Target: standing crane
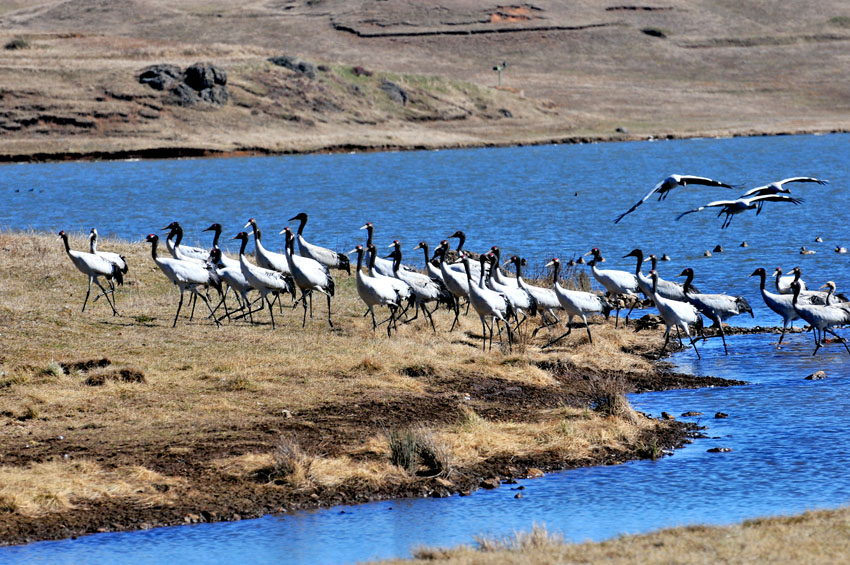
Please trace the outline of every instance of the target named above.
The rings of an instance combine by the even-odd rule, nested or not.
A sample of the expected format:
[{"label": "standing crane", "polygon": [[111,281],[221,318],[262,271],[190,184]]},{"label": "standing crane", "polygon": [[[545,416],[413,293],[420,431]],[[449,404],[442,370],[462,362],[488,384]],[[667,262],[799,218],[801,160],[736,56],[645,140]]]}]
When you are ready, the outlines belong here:
[{"label": "standing crane", "polygon": [[177,311],[172,326],[175,327],[184,299],[184,294],[187,289],[197,297],[202,299],[207,306],[217,326],[221,325],[212,310],[206,297],[198,291],[198,286],[214,286],[221,294],[221,282],[214,270],[209,269],[202,264],[170,258],[160,258],[157,251],[159,236],[155,234],[149,234],[145,240],[151,244],[151,252],[154,262],[168,279],[180,289],[180,298]]},{"label": "standing crane", "polygon": [[[795,281],[792,285],[794,291],[792,303],[798,315],[812,326],[816,348],[811,356],[815,355],[823,343],[824,333],[828,333],[836,337],[844,346],[850,355],[850,350],[845,339],[837,335],[831,328],[836,326],[850,323],[850,309],[841,305],[823,305],[803,304],[800,300],[800,284]],[[826,283],[830,290],[834,290],[834,284]]]},{"label": "standing crane", "polygon": [[162,231],[169,231],[169,235],[166,239],[166,247],[175,259],[194,261],[204,263],[208,258],[209,254],[208,250],[196,247],[185,246],[181,246],[184,233],[182,227],[179,223],[175,221],[166,226]]},{"label": "standing crane", "polygon": [[401,303],[401,298],[396,290],[384,279],[380,280],[366,273],[362,269],[364,250],[362,245],[358,245],[349,253],[357,253],[356,280],[356,286],[358,294],[363,302],[367,305],[368,311],[372,317],[374,332],[378,326],[374,312],[374,305],[386,305],[390,311],[390,317],[385,321],[388,323],[387,334],[389,338],[395,321],[396,313]]},{"label": "standing crane", "polygon": [[286,235],[285,252],[296,285],[301,291],[301,298],[303,309],[302,328],[306,326],[307,307],[307,295],[315,291],[324,294],[327,300],[328,320],[329,326],[333,328],[331,316],[331,298],[334,294],[335,288],[334,280],[324,265],[310,258],[294,256],[294,247],[295,237],[291,230],[287,227],[279,233]]},{"label": "standing crane", "polygon": [[793,295],[785,294],[775,294],[766,290],[766,272],[764,268],[760,267],[748,276],[756,276],[760,277],[760,291],[766,305],[772,310],[783,318],[783,328],[777,346],[781,345],[781,343],[788,328],[799,317],[792,303]]},{"label": "standing crane", "polygon": [[685,268],[678,276],[685,276],[684,290],[687,301],[698,309],[701,313],[712,321],[719,331],[722,339],[726,356],[728,354],[722,322],[731,317],[746,312],[754,316],[751,308],[744,297],[721,294],[713,294],[697,293],[692,290],[691,283],[694,277],[694,272],[692,268]]},{"label": "standing crane", "polygon": [[586,316],[590,314],[602,314],[607,318],[612,308],[608,301],[596,294],[587,292],[567,289],[561,286],[559,282],[560,262],[556,256],[545,267],[553,266],[553,289],[561,306],[568,315],[567,326],[567,332],[561,336],[549,342],[546,347],[551,346],[570,334],[572,329],[571,324],[574,316],[580,316],[585,325],[590,343],[592,344],[592,336]]},{"label": "standing crane", "polygon": [[241,272],[248,284],[259,292],[269,309],[273,330],[276,326],[271,302],[268,297],[269,294],[289,293],[295,295],[293,283],[291,278],[277,271],[256,266],[248,262],[245,253],[249,235],[243,230],[232,239],[241,241],[239,256]]},{"label": "standing crane", "polygon": [[[603,260],[599,248],[595,247],[584,256],[593,255],[592,260],[587,263],[591,268],[594,277],[616,301],[618,295],[625,295],[631,297],[633,302],[632,309],[638,298],[637,293],[639,289],[636,276],[628,272],[617,270],[599,270],[596,265]],[[620,305],[617,299],[615,324],[615,328],[618,326]],[[629,317],[627,313],[626,321],[627,326]]]},{"label": "standing crane", "polygon": [[304,239],[303,234],[308,218],[307,213],[301,212],[287,221],[299,220],[299,227],[297,233],[297,240],[299,248],[299,254],[303,257],[307,257],[315,260],[324,265],[329,269],[334,269],[345,270],[350,276],[350,263],[349,259],[346,255],[317,245],[311,244]]},{"label": "standing crane", "polygon": [[81,272],[88,277],[88,288],[81,311],[84,312],[90,295],[92,282],[98,286],[112,309],[114,316],[119,315],[107,290],[100,284],[99,277],[105,277],[110,284],[113,278],[119,285],[123,283],[123,274],[119,267],[105,258],[95,254],[70,249],[67,233],[63,230],[58,233],[59,238],[63,240],[65,250],[75,267]]},{"label": "standing crane", "polygon": [[[98,243],[98,233],[96,228],[92,228],[89,236],[90,242],[90,253],[96,255],[105,259],[118,267],[122,275],[122,280],[120,284],[123,284],[123,277],[128,271],[128,266],[125,257],[117,253],[113,252],[101,251],[97,249]],[[115,302],[115,285],[114,283],[115,277],[107,279],[110,287],[110,293]],[[100,297],[98,296],[95,301]]]},{"label": "standing crane", "polygon": [[650,277],[653,281],[653,286],[651,290],[651,296],[666,326],[665,337],[665,342],[660,353],[664,352],[669,341],[670,333],[673,327],[681,328],[689,339],[699,360],[701,358],[689,329],[689,325],[694,325],[697,330],[701,331],[703,325],[700,313],[695,306],[687,302],[683,302],[667,299],[656,293],[657,287],[658,273],[650,270]]},{"label": "standing crane", "polygon": [[[482,326],[482,349],[486,350],[488,328],[490,333],[490,350],[492,350],[492,343],[494,326],[500,321],[505,325],[509,339],[509,349],[512,349],[512,332],[508,319],[514,315],[512,306],[508,298],[503,294],[486,288],[484,284],[484,264],[488,259],[483,253],[479,259],[480,266],[479,270],[481,274],[477,285],[472,281],[469,257],[464,254],[461,258],[465,271],[469,288],[469,299],[472,306],[479,316]],[[486,321],[488,316],[492,320],[489,326]]]}]

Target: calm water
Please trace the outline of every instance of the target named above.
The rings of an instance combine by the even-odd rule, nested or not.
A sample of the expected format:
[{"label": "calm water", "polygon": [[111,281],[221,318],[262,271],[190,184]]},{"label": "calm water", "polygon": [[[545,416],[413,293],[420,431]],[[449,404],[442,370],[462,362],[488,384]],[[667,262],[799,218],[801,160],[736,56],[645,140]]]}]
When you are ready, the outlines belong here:
[{"label": "calm water", "polygon": [[[633,268],[620,257],[635,246],[675,258],[660,266],[667,278],[692,265],[703,290],[744,294],[756,311],[755,320],[736,318],[734,323],[776,325],[776,317],[763,306],[754,280],[745,278],[756,266],[802,266],[811,286],[832,278],[842,290],[848,289],[848,256],[833,253],[835,244],[850,245],[845,225],[850,181],[850,135],[833,135],[382,154],[239,159],[3,166],[0,229],[98,230],[135,240],[177,218],[193,239],[214,220],[236,231],[253,215],[267,232],[278,231],[292,215],[303,210],[310,214],[307,239],[341,249],[359,242],[365,233],[357,230],[366,220],[375,223],[378,244],[399,237],[409,248],[421,239],[436,242],[461,227],[469,236],[467,247],[474,250],[496,244],[540,262],[551,255],[569,257],[599,245],[612,268]],[[663,460],[569,471],[526,482],[521,500],[509,486],[467,497],[389,502],[225,524],[210,524],[95,536],[0,549],[0,562],[151,563],[172,560],[219,563],[249,560],[259,563],[333,563],[409,554],[414,546],[471,543],[475,535],[505,535],[542,523],[574,540],[596,539],[680,524],[733,522],[743,518],[845,504],[850,500],[850,481],[846,477],[850,448],[846,427],[850,358],[839,344],[829,345],[811,359],[811,335],[791,335],[781,351],[774,348],[775,335],[732,336],[726,358],[718,341],[701,346],[702,362],[687,350],[674,358],[681,370],[749,381],[744,387],[644,394],[631,397],[636,408],[650,413],[700,411],[709,436]],[[679,212],[738,192],[721,189],[685,189],[662,202],[649,201],[616,227],[611,221],[669,172],[698,174],[749,187],[790,176],[809,175],[830,179],[830,186],[792,186],[807,201],[801,206],[768,205],[760,216],[738,216],[726,232],[719,231],[720,219],[707,212],[672,221]],[[813,382],[802,377],[823,368],[831,378]],[[720,243],[726,251],[706,259],[701,252]],[[710,454],[708,447],[731,446],[733,453]],[[817,255],[798,255],[801,244],[817,249]],[[727,420],[714,420],[717,410],[730,414]]]}]

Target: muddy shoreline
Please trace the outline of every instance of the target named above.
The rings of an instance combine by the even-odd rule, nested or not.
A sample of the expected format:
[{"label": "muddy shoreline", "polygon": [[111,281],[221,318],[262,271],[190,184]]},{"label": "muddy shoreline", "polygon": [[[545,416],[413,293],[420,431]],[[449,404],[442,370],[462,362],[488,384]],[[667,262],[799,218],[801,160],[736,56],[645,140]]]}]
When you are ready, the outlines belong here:
[{"label": "muddy shoreline", "polygon": [[[578,460],[565,459],[554,453],[542,453],[531,456],[491,458],[470,468],[455,469],[450,480],[427,478],[403,484],[387,484],[377,489],[346,483],[339,487],[299,490],[258,476],[251,481],[239,480],[202,463],[225,454],[268,448],[280,434],[280,429],[236,429],[213,442],[188,446],[183,457],[174,457],[174,445],[145,446],[136,452],[108,446],[102,451],[94,445],[83,447],[86,457],[115,464],[139,464],[165,474],[182,476],[187,482],[175,488],[178,502],[172,505],[138,506],[117,498],[81,503],[73,509],[40,517],[29,517],[6,513],[0,524],[0,545],[16,545],[39,541],[71,538],[94,533],[136,530],[201,522],[231,521],[304,510],[390,499],[417,497],[446,497],[456,494],[466,495],[479,488],[493,488],[493,483],[509,484],[516,479],[537,476],[540,471],[549,472],[588,466],[617,464],[632,460],[651,458],[689,443],[700,431],[692,424],[674,421],[623,450],[596,450],[591,457]],[[627,392],[738,385],[743,382],[674,373],[666,362],[659,362],[651,373],[622,375]],[[531,411],[565,402],[580,404],[586,399],[570,397],[541,388],[537,390],[522,390],[523,399],[509,398],[493,406],[487,415],[492,418],[516,419]],[[388,409],[386,405],[367,406],[362,404],[357,409],[364,421],[374,421],[384,425],[407,418],[402,407]],[[23,446],[12,446],[4,452],[4,464],[21,464],[46,457],[54,448],[46,444],[41,450]],[[544,367],[560,381],[586,380],[601,376],[556,362]],[[296,414],[288,428],[297,432],[306,444],[325,442],[321,429],[299,429],[298,420],[319,421],[318,414]],[[337,418],[346,419],[352,414],[332,413],[342,407],[323,406],[319,409],[327,426],[332,426]],[[425,419],[440,420],[441,405],[425,407]],[[493,397],[506,396],[506,391],[491,383]],[[653,357],[649,351],[642,351],[643,357]],[[354,439],[336,437],[336,442]],[[366,434],[375,430],[368,424]]]},{"label": "muddy shoreline", "polygon": [[717,138],[756,137],[769,137],[795,135],[818,135],[848,133],[850,129],[842,128],[825,129],[803,128],[798,130],[773,132],[757,131],[730,132],[727,136],[714,133],[664,134],[656,136],[642,136],[626,134],[605,135],[561,136],[530,141],[509,140],[504,142],[460,143],[383,144],[379,145],[354,143],[335,144],[314,148],[280,150],[263,147],[241,147],[230,150],[188,146],[176,147],[154,147],[142,149],[126,149],[87,151],[16,153],[0,153],[0,164],[11,163],[41,163],[83,161],[113,161],[136,160],[218,158],[326,154],[363,153],[516,147],[640,141],[657,140],[695,139],[705,137]]}]

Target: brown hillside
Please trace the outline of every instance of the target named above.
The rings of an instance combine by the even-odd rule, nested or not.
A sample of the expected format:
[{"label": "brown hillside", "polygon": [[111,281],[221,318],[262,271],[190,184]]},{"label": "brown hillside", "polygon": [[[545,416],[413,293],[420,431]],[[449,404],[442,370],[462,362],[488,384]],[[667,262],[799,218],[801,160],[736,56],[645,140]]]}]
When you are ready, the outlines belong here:
[{"label": "brown hillside", "polygon": [[[709,135],[844,130],[850,128],[850,83],[846,79],[850,7],[837,0],[738,3],[676,0],[660,3],[543,2],[508,4],[458,0],[438,3],[403,1],[196,1],[0,1],[0,42],[23,40],[23,49],[0,49],[0,153],[4,156],[154,150],[194,152],[255,150],[271,152],[358,148],[457,146],[537,142],[581,138]],[[169,63],[182,67],[205,60],[227,70],[230,101],[223,107],[204,104],[186,108],[167,103],[162,93],[137,82],[139,71],[152,64]],[[267,57],[289,55],[323,66],[314,79],[267,62]],[[395,103],[381,87],[385,78],[405,90],[408,104]],[[493,66],[504,62],[501,90]],[[352,74],[353,66],[373,72],[371,76]]]}]

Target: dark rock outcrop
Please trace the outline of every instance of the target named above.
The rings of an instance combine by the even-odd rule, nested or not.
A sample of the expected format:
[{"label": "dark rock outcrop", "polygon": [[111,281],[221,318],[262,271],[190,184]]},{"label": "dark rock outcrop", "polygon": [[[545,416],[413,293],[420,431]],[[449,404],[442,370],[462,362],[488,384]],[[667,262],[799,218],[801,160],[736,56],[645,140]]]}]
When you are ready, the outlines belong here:
[{"label": "dark rock outcrop", "polygon": [[269,58],[268,61],[274,64],[302,74],[312,79],[316,77],[316,72],[317,68],[315,64],[307,61],[304,61],[294,56],[285,55]]},{"label": "dark rock outcrop", "polygon": [[225,105],[229,100],[229,94],[226,87],[227,75],[224,70],[210,63],[199,62],[188,67],[182,72],[178,66],[164,64],[151,66],[143,70],[139,76],[139,81],[150,86],[155,89],[167,91],[166,102],[186,107],[194,105],[202,101],[217,105]]},{"label": "dark rock outcrop", "polygon": [[388,80],[384,79],[381,83],[380,88],[395,102],[406,106],[408,95],[405,90],[396,84]]}]

